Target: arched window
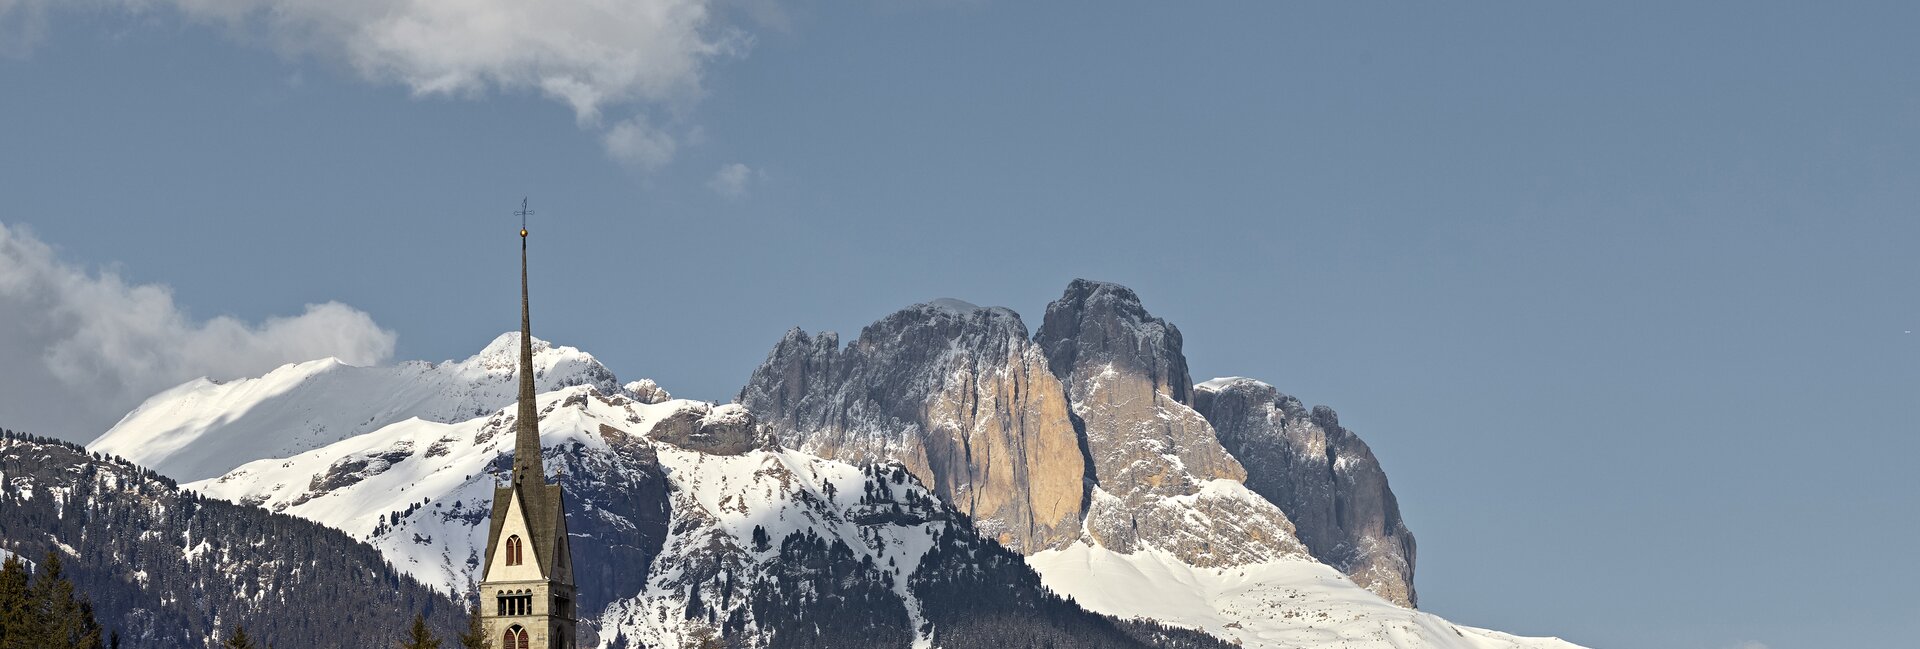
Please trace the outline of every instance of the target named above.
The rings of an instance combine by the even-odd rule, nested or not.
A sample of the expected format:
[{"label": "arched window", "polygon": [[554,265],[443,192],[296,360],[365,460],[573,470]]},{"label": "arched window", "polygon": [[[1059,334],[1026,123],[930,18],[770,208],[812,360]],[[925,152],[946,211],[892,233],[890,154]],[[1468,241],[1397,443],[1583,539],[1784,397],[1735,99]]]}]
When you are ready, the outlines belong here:
[{"label": "arched window", "polygon": [[516,535],[509,537],[506,543],[506,565],[511,566],[521,565],[522,561],[522,546],[520,538]]}]

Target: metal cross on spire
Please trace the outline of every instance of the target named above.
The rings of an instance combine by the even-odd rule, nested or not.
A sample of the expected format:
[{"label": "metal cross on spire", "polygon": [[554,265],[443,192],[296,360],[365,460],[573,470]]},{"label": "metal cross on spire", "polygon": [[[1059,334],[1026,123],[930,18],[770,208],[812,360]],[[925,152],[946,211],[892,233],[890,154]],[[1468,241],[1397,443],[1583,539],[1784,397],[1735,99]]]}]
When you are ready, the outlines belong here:
[{"label": "metal cross on spire", "polygon": [[526,218],[534,213],[528,206],[528,201],[527,197],[523,197],[523,201],[522,208],[514,214],[522,218],[522,226],[520,234],[524,238],[528,235]]}]

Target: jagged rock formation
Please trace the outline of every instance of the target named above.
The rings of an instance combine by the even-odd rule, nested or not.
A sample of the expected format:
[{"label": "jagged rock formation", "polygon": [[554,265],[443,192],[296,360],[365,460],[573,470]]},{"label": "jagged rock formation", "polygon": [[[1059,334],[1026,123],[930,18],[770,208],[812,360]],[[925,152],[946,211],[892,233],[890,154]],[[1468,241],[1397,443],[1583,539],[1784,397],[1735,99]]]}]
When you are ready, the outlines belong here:
[{"label": "jagged rock formation", "polygon": [[626,384],[624,388],[636,400],[642,403],[652,404],[663,403],[672,399],[671,394],[652,379],[641,379]]},{"label": "jagged rock formation", "polygon": [[858,340],[841,350],[837,334],[825,332],[813,337],[795,328],[784,337],[741,391],[738,402],[770,424],[782,445],[850,462],[898,461],[941,497],[973,518],[982,533],[1013,548],[1030,551],[1059,546],[1079,536],[1079,516],[1085,504],[1084,462],[1062,390],[1018,315],[1004,308],[981,308],[951,299],[906,308],[864,328]]},{"label": "jagged rock formation", "polygon": [[1096,542],[1123,552],[1150,545],[1177,553],[1195,565],[1227,565],[1304,553],[1283,513],[1240,485],[1245,472],[1219,444],[1206,420],[1184,404],[1190,384],[1177,329],[1147,314],[1131,291],[1115,285],[1077,281],[1048,309],[1046,322],[1031,342],[1019,317],[1011,311],[944,299],[903,309],[865,328],[859,338],[841,350],[836,334],[790,331],[743,388],[739,402],[772,426],[784,445],[854,462],[898,461],[930,485],[938,496],[973,516],[991,537],[1027,554],[1079,541]]},{"label": "jagged rock formation", "polygon": [[1080,421],[1098,490],[1084,522],[1087,533],[1104,547],[1124,554],[1149,545],[1173,553],[1194,566],[1244,564],[1302,551],[1285,514],[1259,498],[1249,498],[1239,483],[1247,476],[1239,462],[1222,447],[1205,418],[1188,406],[1190,381],[1178,328],[1148,313],[1133,290],[1114,284],[1075,279],[1060,298],[1049,305],[1035,341],[1045,352],[1051,370],[1066,387],[1073,411]]},{"label": "jagged rock formation", "polygon": [[1349,575],[1356,583],[1400,605],[1412,607],[1418,602],[1413,583],[1415,543],[1401,516],[1383,470],[1366,444],[1338,423],[1337,415],[1328,407],[1316,406],[1309,412],[1298,399],[1278,392],[1273,386],[1252,379],[1226,378],[1201,383],[1195,390],[1195,406],[1216,429],[1220,441],[1247,467],[1247,486],[1282,508],[1294,523],[1299,537],[1315,557]]}]

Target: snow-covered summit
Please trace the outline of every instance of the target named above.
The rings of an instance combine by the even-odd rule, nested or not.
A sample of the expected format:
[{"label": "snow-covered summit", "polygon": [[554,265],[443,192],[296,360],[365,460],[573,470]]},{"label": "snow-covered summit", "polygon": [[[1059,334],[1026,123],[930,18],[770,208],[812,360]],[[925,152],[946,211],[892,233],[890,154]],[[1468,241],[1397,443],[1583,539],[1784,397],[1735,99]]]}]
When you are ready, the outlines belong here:
[{"label": "snow-covered summit", "polygon": [[[220,382],[199,378],[151,397],[87,447],[92,451],[118,455],[182,481],[210,478],[254,459],[289,456],[412,418],[445,424],[479,417],[512,403],[516,395],[515,370],[519,332],[501,334],[478,353],[464,360],[435,363],[411,361],[390,366],[360,367],[331,358],[284,365],[259,377]],[[541,393],[572,385],[592,385],[608,395],[621,391],[614,374],[585,351],[533,339],[536,384]]]}]

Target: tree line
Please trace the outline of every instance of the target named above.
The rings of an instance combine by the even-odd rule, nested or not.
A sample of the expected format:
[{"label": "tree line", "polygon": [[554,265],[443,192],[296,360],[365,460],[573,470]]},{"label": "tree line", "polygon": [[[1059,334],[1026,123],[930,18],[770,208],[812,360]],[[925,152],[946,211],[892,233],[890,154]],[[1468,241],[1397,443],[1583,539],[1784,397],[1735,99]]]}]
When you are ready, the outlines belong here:
[{"label": "tree line", "polygon": [[[117,632],[107,632],[95,618],[92,605],[65,575],[59,553],[50,550],[35,568],[29,569],[27,562],[11,552],[0,566],[0,649],[121,649],[121,639]],[[416,614],[395,649],[449,649],[428,625],[424,615]],[[468,624],[454,639],[453,647],[461,649],[490,649],[489,639],[481,625],[480,609],[476,606],[469,610]],[[256,639],[241,625],[235,625],[218,646],[222,649],[273,649],[272,645]]]},{"label": "tree line", "polygon": [[[444,646],[443,640],[433,633],[424,615],[416,614],[401,640],[394,645],[396,649],[452,649]],[[492,646],[482,626],[479,608],[475,606],[470,611],[467,626],[455,637],[453,646],[462,649],[488,649]],[[273,649],[271,644],[262,644],[251,637],[242,626],[235,626],[218,649]]]}]

